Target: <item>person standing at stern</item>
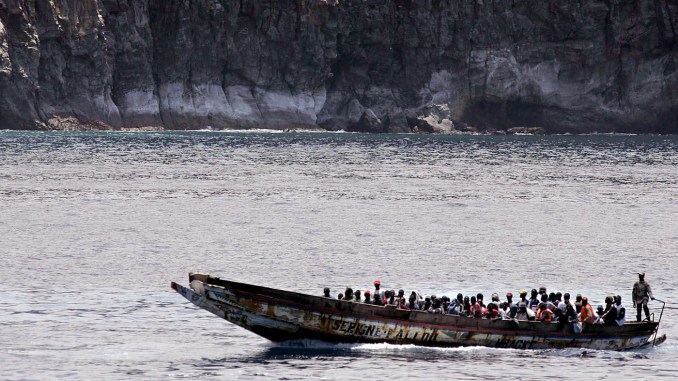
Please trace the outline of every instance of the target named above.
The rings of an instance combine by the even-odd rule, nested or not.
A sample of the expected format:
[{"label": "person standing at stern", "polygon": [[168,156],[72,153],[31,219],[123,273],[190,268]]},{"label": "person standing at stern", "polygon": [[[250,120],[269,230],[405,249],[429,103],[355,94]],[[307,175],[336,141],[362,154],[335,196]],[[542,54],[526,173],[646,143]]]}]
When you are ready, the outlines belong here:
[{"label": "person standing at stern", "polygon": [[649,309],[647,303],[651,300],[655,300],[652,293],[650,285],[644,279],[646,273],[638,273],[639,279],[633,286],[632,297],[633,304],[637,309],[637,322],[641,322],[641,311],[644,310],[647,322],[650,318]]}]

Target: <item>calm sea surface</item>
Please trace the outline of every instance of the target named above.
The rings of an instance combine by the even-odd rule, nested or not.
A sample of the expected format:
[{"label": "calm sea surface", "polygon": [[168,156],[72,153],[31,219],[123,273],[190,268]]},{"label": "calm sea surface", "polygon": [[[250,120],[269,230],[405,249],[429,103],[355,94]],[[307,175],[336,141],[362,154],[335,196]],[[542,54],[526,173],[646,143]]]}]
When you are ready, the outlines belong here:
[{"label": "calm sea surface", "polygon": [[[0,380],[37,379],[300,379],[311,378],[369,380],[401,378],[442,379],[576,379],[678,378],[678,138],[628,136],[478,137],[301,133],[45,133],[0,131]],[[664,345],[650,350],[623,352],[568,350],[528,351],[481,348],[443,349],[388,345],[332,345],[315,342],[275,345],[187,303],[169,288],[170,280],[186,284],[188,271],[207,272],[230,279],[315,294],[330,286],[334,295],[348,286],[362,290],[378,278],[388,288],[447,294],[515,291],[544,285],[551,291],[582,293],[598,304],[609,293],[620,293],[630,311],[630,290],[639,270],[645,271],[657,297],[672,303],[664,314],[661,330],[670,337]]]}]

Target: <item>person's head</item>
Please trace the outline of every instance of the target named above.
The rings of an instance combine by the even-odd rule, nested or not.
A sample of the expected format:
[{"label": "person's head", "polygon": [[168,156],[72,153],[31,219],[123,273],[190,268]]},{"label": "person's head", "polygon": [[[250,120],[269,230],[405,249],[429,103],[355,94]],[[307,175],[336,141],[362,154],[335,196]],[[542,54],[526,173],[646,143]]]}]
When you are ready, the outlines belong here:
[{"label": "person's head", "polygon": [[470,302],[472,303],[470,304],[475,304],[477,303],[477,299],[476,296],[471,296]]},{"label": "person's head", "polygon": [[391,293],[390,290],[385,290],[384,292],[384,296],[387,298],[390,298],[391,297]]},{"label": "person's head", "polygon": [[371,292],[368,290],[367,289],[364,293],[364,297],[366,301],[369,301],[371,298]]},{"label": "person's head", "polygon": [[338,294],[338,299],[341,299],[339,300],[343,299],[343,296],[345,296],[341,293]]},{"label": "person's head", "polygon": [[483,295],[482,293],[478,293],[476,296],[476,298],[478,302],[482,302],[484,299]]},{"label": "person's head", "polygon": [[638,273],[639,279],[640,281],[644,281],[645,275],[645,273]]},{"label": "person's head", "polygon": [[536,289],[532,289],[531,292],[531,297],[535,298],[538,294],[537,290]]},{"label": "person's head", "polygon": [[539,309],[543,310],[547,308],[547,306],[545,302],[541,302],[540,304],[539,302],[538,309]]},{"label": "person's head", "polygon": [[526,298],[528,292],[526,291],[528,290],[521,290],[519,296],[520,294],[520,298],[522,299]]},{"label": "person's head", "polygon": [[552,302],[556,301],[556,294],[554,292],[550,292],[548,296],[548,300]]},{"label": "person's head", "polygon": [[469,304],[470,302],[469,296],[464,296],[463,300],[464,302],[464,304]]},{"label": "person's head", "polygon": [[581,302],[582,306],[586,306],[588,303],[588,298],[584,296],[583,298],[582,296]]},{"label": "person's head", "polygon": [[361,298],[361,292],[360,290],[356,290],[354,293],[355,298],[358,300],[362,299]]},{"label": "person's head", "polygon": [[329,287],[325,287],[324,290],[324,296],[326,297],[330,297],[330,289]]},{"label": "person's head", "polygon": [[541,302],[545,302],[544,303],[548,301],[548,295],[546,294],[541,294]]},{"label": "person's head", "polygon": [[512,301],[512,298],[513,296],[511,292],[508,292],[506,295],[507,301],[510,302]]},{"label": "person's head", "polygon": [[491,297],[493,302],[499,302],[499,297],[498,293],[493,293]]},{"label": "person's head", "polygon": [[539,288],[539,294],[546,294],[546,287],[543,286]]},{"label": "person's head", "polygon": [[581,302],[582,299],[582,295],[581,294],[577,294],[576,297],[575,301],[576,299],[576,301]]},{"label": "person's head", "polygon": [[375,289],[378,290],[379,290],[381,282],[379,281],[381,280],[375,280],[374,285]]},{"label": "person's head", "polygon": [[605,299],[605,303],[608,304],[608,305],[613,303],[614,299],[615,298],[611,295],[607,295]]},{"label": "person's head", "polygon": [[519,305],[519,310],[522,312],[526,312],[526,303],[524,302],[520,302]]},{"label": "person's head", "polygon": [[603,312],[604,314],[604,309],[603,305],[598,305],[597,310],[597,311],[600,316]]},{"label": "person's head", "polygon": [[463,302],[464,298],[462,294],[460,293],[458,293],[456,298],[459,302]]},{"label": "person's head", "polygon": [[411,302],[415,302],[416,300],[416,294],[413,292],[412,292],[409,297],[409,301]]},{"label": "person's head", "polygon": [[562,301],[563,296],[561,292],[557,292],[556,295],[556,301]]},{"label": "person's head", "polygon": [[563,296],[563,298],[565,301],[569,301],[570,299],[570,295],[569,293],[565,293]]},{"label": "person's head", "polygon": [[508,303],[506,302],[501,302],[500,305],[499,305],[502,310],[504,310],[508,307]]},{"label": "person's head", "polygon": [[614,303],[617,305],[621,305],[622,299],[623,298],[619,295],[616,295],[614,298]]},{"label": "person's head", "polygon": [[401,288],[398,292],[398,297],[402,298],[403,296],[404,298],[404,290],[402,289]]}]

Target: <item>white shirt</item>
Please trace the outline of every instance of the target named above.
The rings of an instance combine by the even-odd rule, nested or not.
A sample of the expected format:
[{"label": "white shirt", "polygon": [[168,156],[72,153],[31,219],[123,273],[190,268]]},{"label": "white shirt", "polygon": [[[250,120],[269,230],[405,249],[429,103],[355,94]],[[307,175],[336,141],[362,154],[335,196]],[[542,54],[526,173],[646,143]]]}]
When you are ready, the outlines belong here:
[{"label": "white shirt", "polygon": [[[626,314],[624,314],[624,317],[620,319],[616,319],[615,322],[616,320],[617,325],[621,326],[622,325],[625,323],[625,318]],[[618,305],[614,304],[613,307],[614,308],[617,310],[617,316],[619,316],[621,309],[622,307],[623,309],[623,305]]]}]

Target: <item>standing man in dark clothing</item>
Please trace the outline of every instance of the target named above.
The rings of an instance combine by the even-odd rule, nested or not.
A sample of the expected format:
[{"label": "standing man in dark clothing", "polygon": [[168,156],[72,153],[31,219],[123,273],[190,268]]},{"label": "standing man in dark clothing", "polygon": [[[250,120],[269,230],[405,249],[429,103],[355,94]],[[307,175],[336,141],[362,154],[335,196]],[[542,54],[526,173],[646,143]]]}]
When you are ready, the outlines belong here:
[{"label": "standing man in dark clothing", "polygon": [[641,311],[644,310],[646,318],[646,320],[650,320],[649,308],[648,308],[647,304],[649,300],[654,300],[650,285],[644,279],[645,273],[638,273],[639,279],[634,285],[632,295],[633,304],[637,309],[637,322],[641,322]]}]

